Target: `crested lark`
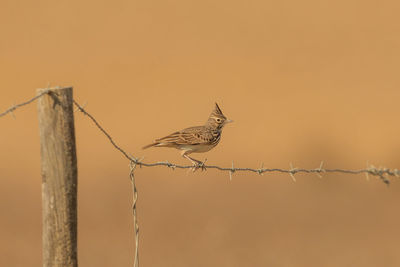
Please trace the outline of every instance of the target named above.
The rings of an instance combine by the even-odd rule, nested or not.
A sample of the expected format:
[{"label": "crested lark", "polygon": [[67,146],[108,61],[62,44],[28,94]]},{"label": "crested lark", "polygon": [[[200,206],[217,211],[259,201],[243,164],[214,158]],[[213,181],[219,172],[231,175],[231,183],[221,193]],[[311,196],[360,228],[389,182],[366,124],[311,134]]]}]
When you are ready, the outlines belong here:
[{"label": "crested lark", "polygon": [[223,114],[217,103],[215,103],[215,107],[209,117],[206,123],[202,126],[190,127],[173,133],[165,137],[156,140],[151,144],[148,145],[142,148],[146,149],[150,147],[170,147],[182,150],[181,155],[190,161],[194,166],[194,170],[200,167],[204,169],[204,162],[189,157],[189,154],[206,152],[210,150],[218,144],[220,140],[223,127],[228,123],[232,122],[232,120],[228,120]]}]

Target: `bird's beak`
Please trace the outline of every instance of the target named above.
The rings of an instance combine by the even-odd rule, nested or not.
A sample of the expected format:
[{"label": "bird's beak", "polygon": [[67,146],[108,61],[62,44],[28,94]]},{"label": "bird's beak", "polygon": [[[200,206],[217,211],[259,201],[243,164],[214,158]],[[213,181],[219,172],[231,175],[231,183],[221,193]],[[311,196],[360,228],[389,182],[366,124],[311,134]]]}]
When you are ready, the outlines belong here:
[{"label": "bird's beak", "polygon": [[225,121],[225,125],[226,124],[234,122],[233,120],[229,120],[229,119]]}]

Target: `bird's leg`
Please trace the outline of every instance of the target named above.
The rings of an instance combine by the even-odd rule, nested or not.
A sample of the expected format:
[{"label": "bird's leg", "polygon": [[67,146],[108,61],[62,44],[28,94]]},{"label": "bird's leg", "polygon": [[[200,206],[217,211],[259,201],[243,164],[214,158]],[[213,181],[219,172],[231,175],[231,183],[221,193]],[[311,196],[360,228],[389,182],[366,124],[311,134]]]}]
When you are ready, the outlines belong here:
[{"label": "bird's leg", "polygon": [[193,170],[194,173],[197,169],[201,168],[202,170],[206,170],[205,163],[207,159],[206,158],[203,162],[190,157],[187,155],[187,151],[184,151],[182,154],[182,156],[191,161],[191,163],[194,165]]}]

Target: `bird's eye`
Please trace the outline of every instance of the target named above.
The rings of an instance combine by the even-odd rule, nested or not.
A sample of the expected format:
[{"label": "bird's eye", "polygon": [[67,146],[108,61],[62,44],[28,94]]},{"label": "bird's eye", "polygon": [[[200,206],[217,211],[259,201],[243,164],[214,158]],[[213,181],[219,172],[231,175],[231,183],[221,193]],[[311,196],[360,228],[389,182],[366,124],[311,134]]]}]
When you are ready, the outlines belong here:
[{"label": "bird's eye", "polygon": [[215,120],[219,123],[222,121],[220,120],[222,119],[218,118]]}]

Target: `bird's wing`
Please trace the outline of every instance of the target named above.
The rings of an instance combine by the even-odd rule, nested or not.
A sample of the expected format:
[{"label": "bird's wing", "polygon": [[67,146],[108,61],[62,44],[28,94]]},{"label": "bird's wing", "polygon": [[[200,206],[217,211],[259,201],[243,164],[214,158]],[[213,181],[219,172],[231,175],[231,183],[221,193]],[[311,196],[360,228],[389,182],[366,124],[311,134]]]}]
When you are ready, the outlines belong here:
[{"label": "bird's wing", "polygon": [[192,145],[203,144],[208,142],[213,138],[212,134],[205,130],[206,129],[202,126],[196,126],[198,127],[193,127],[187,128],[177,132],[175,132],[165,137],[156,140],[156,142],[161,143],[171,143],[179,145],[183,145],[188,144]]}]

